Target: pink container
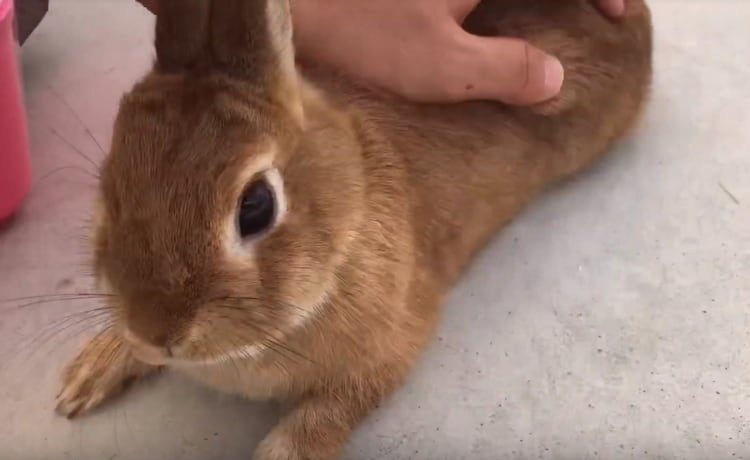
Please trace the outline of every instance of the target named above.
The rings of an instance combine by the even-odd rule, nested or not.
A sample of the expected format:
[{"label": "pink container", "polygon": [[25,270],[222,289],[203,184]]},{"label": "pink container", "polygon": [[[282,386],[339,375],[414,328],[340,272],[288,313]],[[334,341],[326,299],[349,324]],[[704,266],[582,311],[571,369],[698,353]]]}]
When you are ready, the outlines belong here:
[{"label": "pink container", "polygon": [[30,187],[31,175],[29,148],[24,110],[22,101],[21,86],[16,50],[17,46],[14,33],[13,0],[0,0],[0,221],[5,220],[18,210]]}]

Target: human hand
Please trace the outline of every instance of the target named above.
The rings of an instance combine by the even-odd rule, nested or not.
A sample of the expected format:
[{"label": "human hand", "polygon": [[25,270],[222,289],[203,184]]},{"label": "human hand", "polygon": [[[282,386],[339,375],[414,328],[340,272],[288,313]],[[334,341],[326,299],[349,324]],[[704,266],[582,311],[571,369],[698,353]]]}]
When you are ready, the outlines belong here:
[{"label": "human hand", "polygon": [[[475,99],[491,99],[519,105],[538,103],[556,96],[560,91],[564,77],[563,68],[557,59],[519,39],[477,37],[464,31],[460,25],[482,0],[312,0],[292,0],[297,49],[301,56],[336,67],[356,77],[383,87],[412,100],[431,102],[452,102]],[[624,0],[594,0],[607,15],[618,16],[624,12]]]},{"label": "human hand", "polygon": [[626,7],[626,0],[594,0],[594,2],[603,12],[611,17],[616,18],[621,16],[624,14]]},{"label": "human hand", "polygon": [[158,0],[136,0],[153,13],[156,13],[158,8]]},{"label": "human hand", "polygon": [[[535,104],[557,96],[563,84],[564,72],[559,60],[519,39],[478,37],[465,32],[460,26],[482,0],[320,0],[291,0],[297,51],[301,57],[333,66],[357,78],[382,87],[411,100],[427,102],[453,102],[478,99],[489,99],[517,105]],[[625,0],[591,0],[608,16],[617,17],[625,13]],[[137,0],[152,11],[156,11],[159,0]]]}]

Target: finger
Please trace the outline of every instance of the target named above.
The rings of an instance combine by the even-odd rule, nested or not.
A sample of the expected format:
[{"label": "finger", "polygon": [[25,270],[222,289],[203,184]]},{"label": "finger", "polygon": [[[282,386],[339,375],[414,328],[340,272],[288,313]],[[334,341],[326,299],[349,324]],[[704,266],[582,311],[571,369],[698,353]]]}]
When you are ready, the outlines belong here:
[{"label": "finger", "polygon": [[618,18],[622,16],[625,12],[625,0],[595,0],[599,8],[606,14],[612,17]]},{"label": "finger", "polygon": [[158,0],[136,0],[140,3],[146,8],[152,12],[152,13],[156,14],[158,9]]},{"label": "finger", "polygon": [[559,60],[522,40],[511,38],[484,38],[466,34],[464,39],[468,44],[470,52],[465,53],[459,68],[465,82],[466,96],[461,99],[493,99],[516,105],[525,105],[538,103],[551,99],[559,93],[564,79],[564,70]]},{"label": "finger", "polygon": [[462,24],[472,11],[474,11],[481,1],[482,0],[447,0],[448,8],[451,16],[455,19],[457,23]]}]

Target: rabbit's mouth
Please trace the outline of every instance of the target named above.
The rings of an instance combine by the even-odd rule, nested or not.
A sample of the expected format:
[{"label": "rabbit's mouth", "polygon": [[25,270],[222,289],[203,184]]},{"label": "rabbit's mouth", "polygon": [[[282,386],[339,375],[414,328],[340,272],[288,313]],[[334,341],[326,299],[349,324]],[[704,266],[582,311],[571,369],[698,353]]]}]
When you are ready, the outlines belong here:
[{"label": "rabbit's mouth", "polygon": [[153,366],[188,367],[221,365],[260,360],[269,352],[284,353],[295,353],[283,345],[285,341],[295,334],[317,314],[318,308],[306,310],[297,310],[285,326],[269,328],[269,332],[265,334],[243,334],[244,331],[222,336],[217,340],[217,332],[212,327],[206,328],[200,321],[193,324],[181,338],[152,342],[144,340],[136,333],[123,324],[118,327],[121,337],[132,355],[137,361]]},{"label": "rabbit's mouth", "polygon": [[177,366],[211,366],[229,364],[238,361],[252,361],[257,360],[269,350],[263,345],[259,343],[254,345],[248,345],[234,349],[222,354],[214,356],[201,358],[187,361],[174,361]]},{"label": "rabbit's mouth", "polygon": [[140,339],[127,328],[123,334],[124,341],[129,345],[131,353],[138,361],[155,366],[162,366],[166,365],[172,360],[173,356],[172,350],[168,347],[159,347],[148,344]]},{"label": "rabbit's mouth", "polygon": [[154,366],[162,366],[185,367],[213,365],[231,362],[238,360],[244,360],[257,358],[265,351],[261,345],[249,345],[214,356],[206,356],[202,354],[191,353],[188,347],[179,345],[161,347],[152,345],[142,340],[126,328],[122,335],[124,340],[135,359],[143,363]]},{"label": "rabbit's mouth", "polygon": [[156,366],[186,367],[216,365],[242,359],[248,359],[260,356],[264,350],[258,344],[257,346],[249,345],[241,348],[221,355],[213,356],[196,356],[187,351],[184,347],[179,346],[163,347],[159,347],[148,344],[142,341],[129,331],[126,330],[123,337],[135,359],[145,364]]}]

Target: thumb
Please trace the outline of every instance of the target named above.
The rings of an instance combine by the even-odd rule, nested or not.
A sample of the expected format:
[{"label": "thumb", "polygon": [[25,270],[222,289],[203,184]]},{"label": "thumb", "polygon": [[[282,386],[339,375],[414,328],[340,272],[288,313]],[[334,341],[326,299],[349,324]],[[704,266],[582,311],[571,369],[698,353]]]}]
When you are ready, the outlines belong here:
[{"label": "thumb", "polygon": [[153,13],[157,13],[158,9],[158,0],[136,0],[140,3],[146,8],[152,12]]},{"label": "thumb", "polygon": [[522,40],[513,38],[480,37],[465,33],[464,39],[467,51],[462,72],[466,72],[466,76],[472,83],[466,85],[468,99],[492,99],[515,105],[528,105],[542,102],[554,97],[560,92],[564,78],[564,70],[559,60]]},{"label": "thumb", "polygon": [[456,21],[458,24],[462,24],[466,18],[470,15],[473,10],[475,10],[481,1],[482,0],[448,0],[447,6],[451,15]]}]

